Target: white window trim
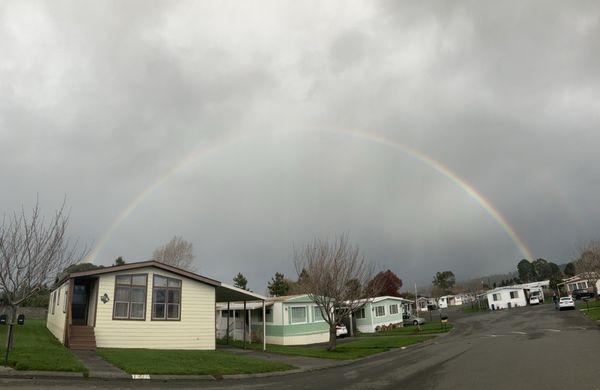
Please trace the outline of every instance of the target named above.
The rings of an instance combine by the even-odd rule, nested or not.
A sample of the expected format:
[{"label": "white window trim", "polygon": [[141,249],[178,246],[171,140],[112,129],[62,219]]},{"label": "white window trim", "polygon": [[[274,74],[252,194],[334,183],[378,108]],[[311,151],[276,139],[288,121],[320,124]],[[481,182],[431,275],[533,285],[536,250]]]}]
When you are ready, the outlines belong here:
[{"label": "white window trim", "polygon": [[[288,309],[289,315],[289,324],[292,325],[307,324],[309,319],[309,311],[307,306],[305,305],[292,305],[294,306],[289,306],[289,311]],[[299,308],[297,307],[304,308],[305,310],[305,321],[303,322],[293,322],[292,313],[292,309],[295,308]]]},{"label": "white window trim", "polygon": [[[390,315],[398,315],[400,311],[399,312],[398,304],[390,304],[389,306],[388,304],[389,314]],[[391,308],[394,306],[396,308],[396,312],[394,313],[393,314]]]},{"label": "white window trim", "polygon": [[[374,306],[374,313],[375,317],[379,318],[381,317],[385,317],[386,315],[385,305]],[[382,315],[378,315],[377,312],[377,308],[378,308],[381,307],[383,308],[383,313]]]}]

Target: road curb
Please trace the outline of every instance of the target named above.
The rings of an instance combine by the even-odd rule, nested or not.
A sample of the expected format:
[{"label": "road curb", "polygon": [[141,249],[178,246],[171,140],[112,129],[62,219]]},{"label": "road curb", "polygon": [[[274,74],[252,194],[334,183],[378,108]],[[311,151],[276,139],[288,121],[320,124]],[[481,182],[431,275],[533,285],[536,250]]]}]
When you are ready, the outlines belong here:
[{"label": "road curb", "polygon": [[0,371],[0,378],[9,378],[32,379],[78,379],[85,378],[85,374],[78,372],[71,372],[49,371],[26,371],[9,370],[5,371]]}]

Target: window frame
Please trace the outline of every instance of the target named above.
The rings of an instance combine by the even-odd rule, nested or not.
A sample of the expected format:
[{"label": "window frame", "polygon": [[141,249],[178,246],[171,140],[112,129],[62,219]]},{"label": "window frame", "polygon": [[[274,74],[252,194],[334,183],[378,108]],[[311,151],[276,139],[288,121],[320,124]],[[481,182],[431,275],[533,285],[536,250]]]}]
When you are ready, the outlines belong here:
[{"label": "window frame", "polygon": [[[152,292],[151,321],[181,321],[182,311],[182,292],[183,280],[159,274],[153,274]],[[168,298],[169,294],[169,290],[178,291],[179,293],[178,314],[178,318],[168,318],[168,308],[169,304]],[[159,318],[155,317],[155,304],[162,304],[160,303],[155,303],[155,290],[165,290],[164,316],[164,318]],[[157,277],[166,279],[167,285],[163,287],[162,286],[156,287],[155,280]],[[179,287],[169,287],[169,280],[179,281]],[[171,303],[171,305],[175,305],[175,303]],[[230,314],[228,312],[228,317]]]},{"label": "window frame", "polygon": [[[395,315],[399,314],[399,309],[398,304],[390,304],[388,308],[389,310],[390,315]],[[392,311],[392,307],[394,307],[396,311],[393,314]]]},{"label": "window frame", "polygon": [[356,319],[365,319],[366,317],[366,311],[364,307],[361,307],[355,311],[354,315]]},{"label": "window frame", "polygon": [[[313,318],[313,322],[316,323],[326,322],[325,320],[325,316],[324,316],[322,311],[318,305],[313,305],[313,314],[312,312]],[[321,319],[319,320],[316,319],[316,315],[315,314],[316,312],[320,312],[321,314]]]},{"label": "window frame", "polygon": [[67,312],[68,300],[68,294],[69,290],[67,289],[64,294],[63,311],[63,313],[65,313]]},{"label": "window frame", "polygon": [[[290,325],[307,324],[309,319],[308,310],[306,305],[294,305],[289,307],[289,323]],[[303,308],[305,313],[303,322],[293,322],[293,317],[292,312],[294,308]]]},{"label": "window frame", "polygon": [[519,299],[519,292],[517,291],[510,291],[510,298],[513,299]]},{"label": "window frame", "polygon": [[52,295],[52,303],[51,308],[52,306],[51,313],[53,316],[55,313],[56,291],[57,290],[55,290]]},{"label": "window frame", "polygon": [[[374,307],[374,311],[375,317],[385,317],[386,315],[385,305],[379,305]],[[379,315],[378,312],[378,308],[382,308],[383,310],[383,314]]]},{"label": "window frame", "polygon": [[[146,321],[147,304],[148,282],[148,273],[143,273],[139,274],[115,274],[113,297],[113,308],[112,319],[120,321]],[[141,288],[143,285],[133,285],[132,282],[134,276],[145,276],[144,295],[144,302],[143,300],[144,307],[143,314],[143,318],[131,318],[131,308],[132,304],[131,297],[131,290],[134,288]],[[127,317],[116,317],[116,311],[117,303],[126,302],[124,301],[117,301],[116,298],[117,291],[117,287],[128,287],[129,289],[128,306]],[[129,285],[117,284],[118,276],[126,276],[130,277],[130,281]],[[140,303],[139,301],[134,303]]]},{"label": "window frame", "polygon": [[493,293],[493,301],[496,302],[501,300],[501,294],[499,293]]}]

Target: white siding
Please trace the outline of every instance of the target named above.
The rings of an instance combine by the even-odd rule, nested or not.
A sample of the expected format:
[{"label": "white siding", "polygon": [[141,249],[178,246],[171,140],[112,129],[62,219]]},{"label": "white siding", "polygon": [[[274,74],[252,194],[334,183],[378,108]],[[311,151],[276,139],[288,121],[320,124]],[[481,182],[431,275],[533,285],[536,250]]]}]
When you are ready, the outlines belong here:
[{"label": "white siding", "polygon": [[[50,299],[48,308],[47,323],[47,327],[54,336],[62,343],[64,343],[64,336],[66,315],[65,310],[66,309],[65,302],[69,302],[66,298],[69,286],[69,282],[64,283],[50,294]],[[56,301],[52,298],[56,293]],[[59,295],[58,291],[60,291],[60,300]]]},{"label": "white siding", "polygon": [[[172,349],[199,349],[210,350],[215,348],[215,287],[152,267],[138,269],[108,274],[99,276],[99,290],[97,306],[95,334],[98,347],[133,348]],[[114,289],[116,275],[130,274],[147,274],[148,274],[146,317],[145,321],[125,320],[113,320]],[[181,301],[181,321],[151,321],[152,291],[153,274],[176,278],[182,280]],[[106,304],[98,299],[106,293],[111,300]]]}]

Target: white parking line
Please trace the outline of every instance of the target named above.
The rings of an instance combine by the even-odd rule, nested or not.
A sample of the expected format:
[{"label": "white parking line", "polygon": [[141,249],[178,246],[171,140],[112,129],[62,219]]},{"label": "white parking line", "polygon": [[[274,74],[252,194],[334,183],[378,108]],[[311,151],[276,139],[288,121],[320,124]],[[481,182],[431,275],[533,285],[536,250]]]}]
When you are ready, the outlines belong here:
[{"label": "white parking line", "polygon": [[518,331],[514,331],[512,332],[509,333],[524,335],[528,335],[527,334],[526,332]]},{"label": "white parking line", "polygon": [[542,329],[540,330],[555,332],[559,332],[562,330],[554,329]]}]

